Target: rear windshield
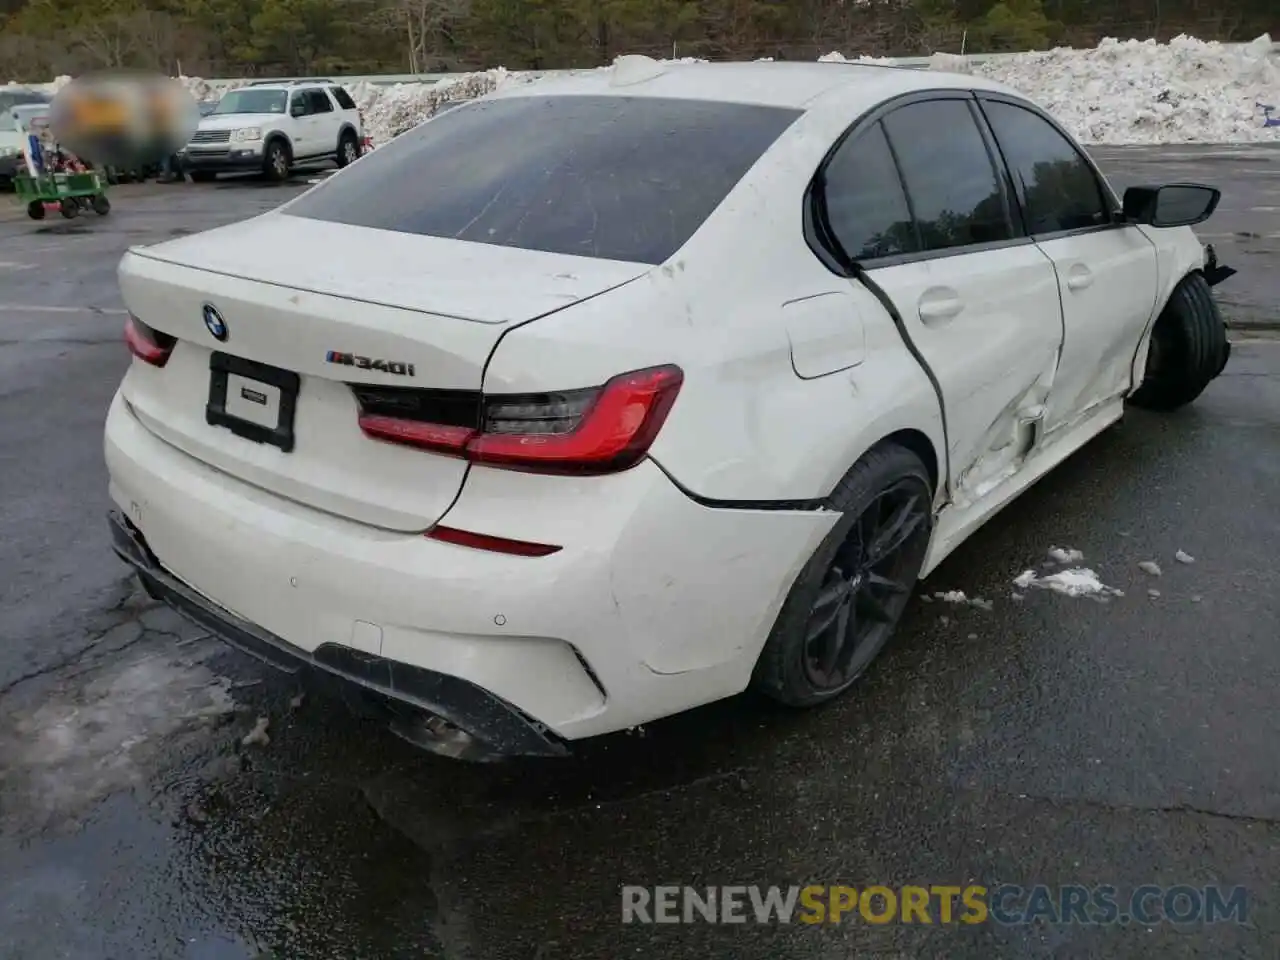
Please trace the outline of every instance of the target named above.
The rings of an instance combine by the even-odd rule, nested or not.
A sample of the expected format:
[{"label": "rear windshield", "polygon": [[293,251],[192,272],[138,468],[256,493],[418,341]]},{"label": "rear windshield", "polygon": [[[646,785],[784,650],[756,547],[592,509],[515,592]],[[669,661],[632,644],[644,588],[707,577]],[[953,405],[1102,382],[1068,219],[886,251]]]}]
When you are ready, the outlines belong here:
[{"label": "rear windshield", "polygon": [[761,155],[800,114],[796,110],[717,102],[637,97],[552,96],[477,101],[439,115],[366,156],[340,176],[313,189],[282,211],[290,215],[366,227],[604,259],[655,264],[665,261],[687,241]]}]

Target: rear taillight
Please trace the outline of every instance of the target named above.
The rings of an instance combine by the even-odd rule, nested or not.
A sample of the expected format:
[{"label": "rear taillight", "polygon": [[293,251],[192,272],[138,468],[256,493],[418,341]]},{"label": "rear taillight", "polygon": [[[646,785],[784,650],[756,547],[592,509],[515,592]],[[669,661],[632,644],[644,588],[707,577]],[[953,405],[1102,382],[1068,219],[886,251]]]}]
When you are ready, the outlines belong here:
[{"label": "rear taillight", "polygon": [[124,333],[126,344],[133,355],[147,363],[157,367],[163,367],[167,362],[176,344],[176,338],[153,329],[130,314],[126,321]]},{"label": "rear taillight", "polygon": [[[522,395],[492,395],[481,398],[478,428],[465,423],[441,424],[422,418],[425,406],[415,410],[420,416],[402,416],[397,407],[407,410],[408,398],[378,395],[356,387],[361,406],[360,427],[370,437],[467,458],[471,461],[504,468],[547,473],[604,474],[628,469],[643,457],[655,439],[679,392],[684,377],[679,367],[667,365],[616,376],[601,387],[557,393]],[[452,409],[459,410],[455,397]]]}]

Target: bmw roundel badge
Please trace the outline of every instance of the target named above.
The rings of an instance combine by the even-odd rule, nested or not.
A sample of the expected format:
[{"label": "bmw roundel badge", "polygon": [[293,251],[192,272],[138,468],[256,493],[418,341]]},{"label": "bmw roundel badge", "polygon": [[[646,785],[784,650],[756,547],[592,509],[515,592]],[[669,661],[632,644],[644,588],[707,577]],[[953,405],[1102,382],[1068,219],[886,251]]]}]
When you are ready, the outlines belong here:
[{"label": "bmw roundel badge", "polygon": [[206,328],[215,339],[224,343],[229,337],[229,332],[226,322],[216,308],[206,303],[203,307],[203,318]]}]

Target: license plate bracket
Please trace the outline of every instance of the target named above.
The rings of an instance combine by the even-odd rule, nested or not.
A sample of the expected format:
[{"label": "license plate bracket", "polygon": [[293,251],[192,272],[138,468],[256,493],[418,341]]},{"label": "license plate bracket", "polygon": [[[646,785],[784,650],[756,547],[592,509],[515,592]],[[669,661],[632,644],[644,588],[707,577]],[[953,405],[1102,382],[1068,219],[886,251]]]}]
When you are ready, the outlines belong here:
[{"label": "license plate bracket", "polygon": [[[210,357],[210,388],[206,411],[206,422],[211,425],[224,427],[236,435],[254,442],[272,445],[287,453],[293,450],[295,443],[294,425],[297,399],[301,378],[294,372],[215,351]],[[231,376],[264,384],[279,391],[278,417],[274,427],[252,422],[227,412],[228,388]]]}]

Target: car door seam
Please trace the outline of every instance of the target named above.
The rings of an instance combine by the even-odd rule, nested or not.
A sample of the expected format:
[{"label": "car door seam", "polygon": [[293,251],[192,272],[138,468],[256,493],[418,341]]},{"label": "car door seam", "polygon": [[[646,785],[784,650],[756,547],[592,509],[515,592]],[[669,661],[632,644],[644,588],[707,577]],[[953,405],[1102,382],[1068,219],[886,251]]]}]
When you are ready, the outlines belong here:
[{"label": "car door seam", "polygon": [[852,272],[854,277],[874,296],[889,315],[898,331],[902,341],[930,382],[938,404],[943,436],[943,471],[940,475],[940,480],[949,501],[951,484],[951,466],[950,439],[946,406],[942,389],[938,378],[909,334],[901,313],[882,287],[873,280],[862,266],[854,262]]}]

